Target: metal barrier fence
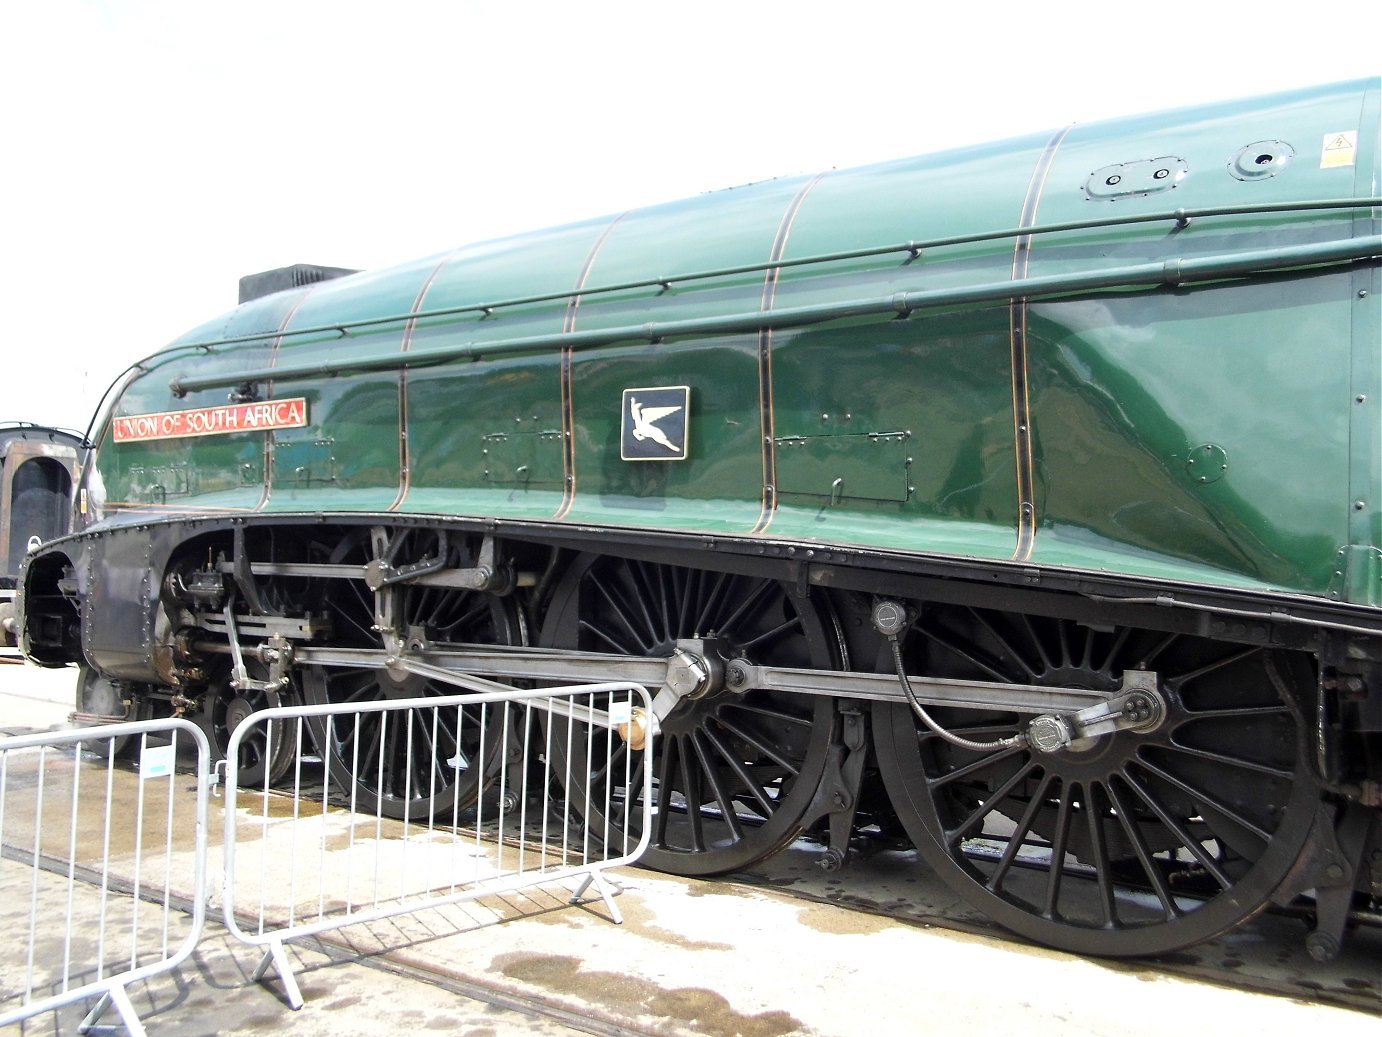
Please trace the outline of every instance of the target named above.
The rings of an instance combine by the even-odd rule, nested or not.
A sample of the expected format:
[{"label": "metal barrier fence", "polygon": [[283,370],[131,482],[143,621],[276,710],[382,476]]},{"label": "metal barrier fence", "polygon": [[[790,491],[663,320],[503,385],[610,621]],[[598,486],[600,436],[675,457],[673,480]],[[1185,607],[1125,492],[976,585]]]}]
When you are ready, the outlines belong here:
[{"label": "metal barrier fence", "polygon": [[[99,998],[78,1029],[85,1033],[112,1006],[131,1035],[145,1034],[126,989],[131,984],[173,969],[191,954],[201,937],[205,913],[208,790],[210,786],[208,741],[202,731],[185,720],[171,719],[120,724],[62,733],[44,733],[0,739],[0,908],[5,936],[0,942],[0,1027],[92,997]],[[178,754],[195,747],[197,766],[193,776],[175,768]],[[115,764],[122,753],[138,761],[136,774]],[[195,799],[180,793],[195,780]]]},{"label": "metal barrier fence", "polygon": [[[254,980],[275,968],[292,1008],[304,1003],[283,945],[287,940],[543,884],[573,883],[572,904],[594,884],[616,922],[623,921],[601,871],[637,860],[647,845],[651,828],[651,755],[639,718],[653,715],[647,690],[624,683],[269,709],[253,713],[236,727],[227,750],[223,906],[226,926],[239,940],[266,948]],[[292,776],[286,788],[271,788],[286,766]],[[320,772],[303,764],[319,749]]]}]

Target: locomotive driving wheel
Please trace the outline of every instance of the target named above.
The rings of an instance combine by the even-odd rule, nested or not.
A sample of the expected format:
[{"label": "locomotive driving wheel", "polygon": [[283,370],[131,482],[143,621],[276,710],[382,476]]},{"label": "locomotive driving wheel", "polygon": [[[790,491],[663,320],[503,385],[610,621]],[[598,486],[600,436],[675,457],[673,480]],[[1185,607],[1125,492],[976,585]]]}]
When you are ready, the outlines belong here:
[{"label": "locomotive driving wheel", "polygon": [[[446,682],[378,667],[313,666],[304,670],[304,693],[309,703],[347,707],[340,715],[313,721],[313,735],[336,784],[350,796],[355,807],[388,817],[415,820],[457,813],[473,807],[491,780],[499,774],[501,754],[506,751],[502,707],[474,705],[351,714],[348,707],[375,701],[455,696],[461,689]],[[508,598],[455,588],[402,585],[393,589],[398,627],[440,648],[449,642],[514,645],[526,641],[521,617]],[[330,618],[338,646],[378,648],[374,595],[362,580],[330,580],[322,600],[322,613]],[[330,554],[334,564],[364,563],[371,557],[367,535],[349,534]],[[436,547],[427,530],[404,533],[417,539],[414,549],[419,555]]]},{"label": "locomotive driving wheel", "polygon": [[[681,875],[710,875],[743,868],[781,848],[800,834],[802,818],[822,778],[835,719],[830,699],[762,692],[732,693],[720,683],[696,698],[683,698],[663,720],[652,744],[651,786],[642,782],[644,749],[553,715],[548,736],[557,772],[567,783],[568,802],[584,815],[589,830],[608,843],[639,838],[641,807],[651,799],[652,827],[649,846],[639,863]],[[829,611],[777,581],[589,554],[576,560],[557,587],[540,639],[545,646],[666,658],[688,639],[702,639],[723,657],[798,667],[835,668],[844,660],[842,643]]]},{"label": "locomotive driving wheel", "polygon": [[[1207,940],[1261,911],[1298,860],[1311,830],[1318,795],[1304,768],[1297,709],[1284,698],[1310,689],[1310,668],[1291,653],[1133,629],[1097,630],[1067,622],[961,609],[924,614],[907,641],[908,670],[947,677],[1115,691],[1125,668],[1157,672],[1168,713],[1152,732],[1122,731],[1047,754],[1025,745],[991,749],[961,747],[932,732],[904,705],[876,704],[873,725],[880,767],[896,810],[925,862],[969,903],[1006,927],[1039,942],[1076,953],[1111,956],[1156,955]],[[1015,735],[1030,718],[1002,712],[936,708],[928,711],[940,726],[977,744]]]}]

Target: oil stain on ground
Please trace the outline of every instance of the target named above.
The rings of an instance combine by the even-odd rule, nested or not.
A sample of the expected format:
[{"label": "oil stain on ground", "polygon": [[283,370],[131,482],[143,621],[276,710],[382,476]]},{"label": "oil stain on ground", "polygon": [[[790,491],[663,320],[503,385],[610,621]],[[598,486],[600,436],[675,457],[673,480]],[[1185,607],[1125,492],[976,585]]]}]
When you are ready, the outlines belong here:
[{"label": "oil stain on ground", "polygon": [[580,958],[515,952],[496,956],[490,968],[514,981],[537,985],[549,991],[560,991],[592,1007],[598,1007],[619,1015],[636,1014],[669,1020],[692,1032],[710,1037],[781,1037],[804,1029],[802,1022],[784,1011],[777,1010],[751,1015],[737,1012],[721,994],[702,988],[660,988],[644,981],[634,982],[622,973],[582,970]]}]

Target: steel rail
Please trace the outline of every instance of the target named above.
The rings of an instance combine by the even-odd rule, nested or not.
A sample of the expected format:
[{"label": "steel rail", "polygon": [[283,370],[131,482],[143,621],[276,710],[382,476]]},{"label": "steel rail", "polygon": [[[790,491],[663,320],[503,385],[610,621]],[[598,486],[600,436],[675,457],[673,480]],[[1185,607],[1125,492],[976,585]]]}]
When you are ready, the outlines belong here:
[{"label": "steel rail", "polygon": [[578,349],[600,346],[640,344],[682,336],[728,334],[808,326],[846,319],[883,316],[906,317],[918,310],[971,303],[1032,299],[1096,290],[1161,285],[1174,286],[1302,267],[1343,264],[1382,256],[1382,235],[1362,235],[1333,241],[1192,258],[1183,258],[952,288],[921,290],[768,311],[758,311],[630,325],[565,333],[558,332],[485,342],[471,341],[409,353],[393,351],[338,361],[314,361],[204,376],[177,375],[168,386],[177,397],[206,389],[271,381],[282,382],[360,372],[423,368],[465,359],[506,355],[555,347]]},{"label": "steel rail", "polygon": [[675,283],[702,280],[902,253],[915,260],[925,250],[1008,239],[1021,236],[1061,233],[1172,221],[1181,229],[1196,219],[1226,216],[1368,208],[1382,205],[1382,197],[1356,197],[1185,209],[997,230],[823,253],[792,259],[760,262],[622,282],[409,313],[401,313],[305,327],[173,344],[173,348],[209,349],[217,346],[270,341],[278,338],[330,333],[347,334],[350,330],[474,313],[487,315],[498,309],[653,287],[668,290]]}]

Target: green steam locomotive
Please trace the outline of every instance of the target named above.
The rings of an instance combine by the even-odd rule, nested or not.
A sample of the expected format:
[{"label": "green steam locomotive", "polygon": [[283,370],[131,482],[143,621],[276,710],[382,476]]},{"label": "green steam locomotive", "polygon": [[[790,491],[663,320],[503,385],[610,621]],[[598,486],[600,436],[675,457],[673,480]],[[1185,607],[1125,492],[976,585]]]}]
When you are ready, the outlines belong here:
[{"label": "green steam locomotive", "polygon": [[[814,839],[832,869],[865,844],[914,846],[914,859],[1004,926],[1052,946],[1098,955],[1150,955],[1211,938],[1270,904],[1307,896],[1317,912],[1311,952],[1333,955],[1350,915],[1382,897],[1382,88],[1370,80],[1086,126],[859,169],[780,179],[468,247],[377,273],[293,267],[243,282],[243,304],[138,363],[117,381],[93,422],[70,533],[28,554],[17,601],[24,652],[41,665],[82,664],[81,710],[95,718],[174,710],[199,718],[223,750],[237,722],[266,705],[448,695],[482,680],[527,684],[633,678],[657,692],[653,710],[622,730],[618,756],[654,755],[651,783],[572,762],[567,780],[597,821],[601,803],[653,801],[650,866],[692,876],[741,870],[796,839]],[[424,760],[357,779],[387,813],[420,818],[458,776]],[[241,766],[273,782],[294,759],[261,744]],[[402,732],[355,735],[391,760]]]}]

